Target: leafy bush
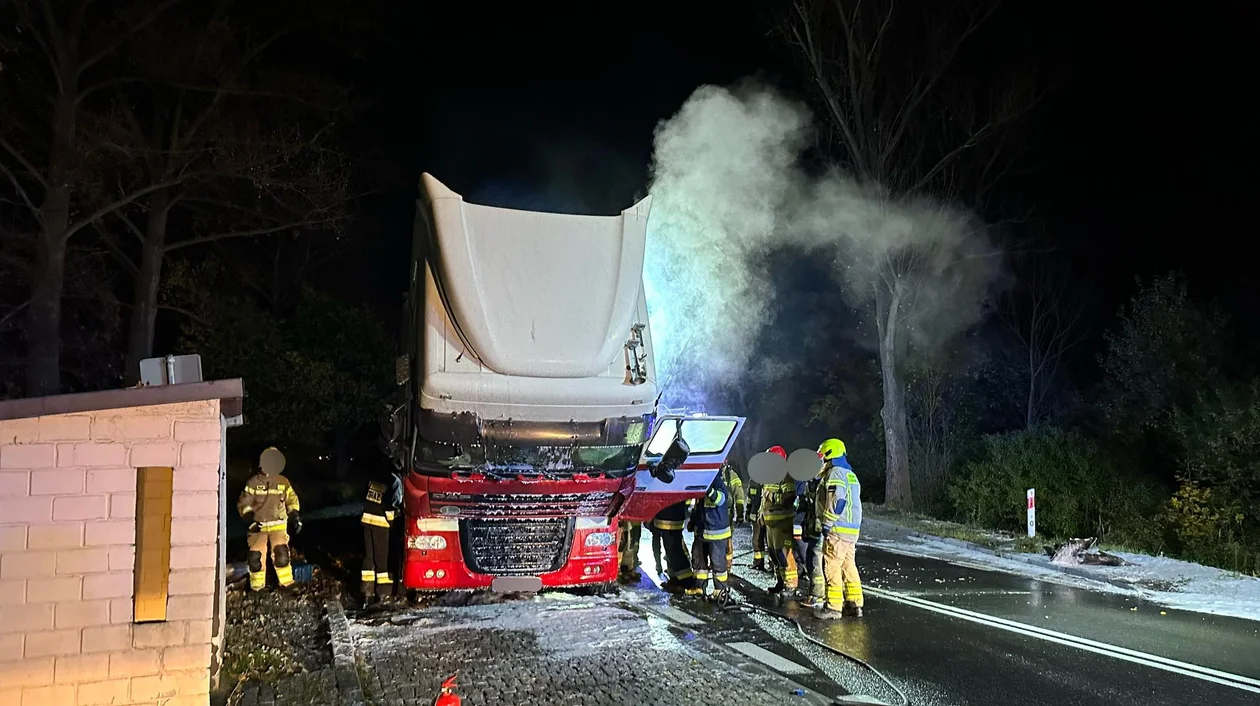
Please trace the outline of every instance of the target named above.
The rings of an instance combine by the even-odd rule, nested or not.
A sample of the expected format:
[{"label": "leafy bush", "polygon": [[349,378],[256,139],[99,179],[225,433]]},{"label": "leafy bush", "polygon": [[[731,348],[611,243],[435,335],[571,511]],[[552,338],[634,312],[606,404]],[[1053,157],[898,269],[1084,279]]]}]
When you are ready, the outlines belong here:
[{"label": "leafy bush", "polygon": [[1158,531],[1151,519],[1160,501],[1159,488],[1119,475],[1094,442],[1079,434],[1050,427],[1040,427],[984,437],[984,457],[967,464],[949,488],[950,499],[961,520],[982,526],[1019,532],[1026,524],[1026,489],[1036,488],[1038,530],[1054,537],[1101,536],[1113,541],[1144,548],[1157,541]]}]

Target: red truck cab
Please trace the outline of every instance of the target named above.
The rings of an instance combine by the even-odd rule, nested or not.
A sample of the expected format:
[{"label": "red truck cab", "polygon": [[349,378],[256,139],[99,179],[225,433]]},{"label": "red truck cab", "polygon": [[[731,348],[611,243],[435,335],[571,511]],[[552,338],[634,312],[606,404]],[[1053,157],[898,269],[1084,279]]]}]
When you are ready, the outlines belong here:
[{"label": "red truck cab", "polygon": [[[743,426],[743,418],[661,416],[628,473],[589,468],[551,479],[527,473],[509,477],[501,472],[440,472],[422,467],[413,470],[405,479],[405,552],[403,582],[408,589],[431,590],[494,588],[520,590],[606,584],[617,576],[617,522],[627,520],[648,521],[665,506],[703,495],[724,461]],[[653,473],[678,438],[690,451],[668,479]]]}]

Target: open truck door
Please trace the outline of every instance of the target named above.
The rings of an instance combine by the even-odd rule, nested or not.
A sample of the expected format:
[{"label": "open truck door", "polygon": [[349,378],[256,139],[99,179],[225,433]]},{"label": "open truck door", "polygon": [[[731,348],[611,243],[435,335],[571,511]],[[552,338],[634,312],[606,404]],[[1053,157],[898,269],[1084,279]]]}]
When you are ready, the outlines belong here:
[{"label": "open truck door", "polygon": [[[745,421],[743,417],[662,415],[657,419],[652,436],[645,446],[635,478],[634,490],[621,516],[624,521],[650,521],[664,508],[675,503],[703,496],[724,463]],[[670,473],[656,473],[657,466],[671,454],[671,447],[675,455],[680,447],[688,450],[686,459]]]}]

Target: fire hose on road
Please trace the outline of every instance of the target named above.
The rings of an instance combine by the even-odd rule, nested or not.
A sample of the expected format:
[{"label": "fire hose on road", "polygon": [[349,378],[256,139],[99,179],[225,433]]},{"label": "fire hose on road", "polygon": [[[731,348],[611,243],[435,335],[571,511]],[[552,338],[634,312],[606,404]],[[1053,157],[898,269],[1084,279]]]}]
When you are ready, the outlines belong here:
[{"label": "fire hose on road", "polygon": [[[900,706],[911,706],[911,702],[904,692],[874,666],[858,657],[837,648],[808,634],[798,620],[790,615],[749,603],[738,602],[733,600],[721,609],[727,612],[758,612],[793,624],[802,638],[811,643],[858,665],[868,670],[891,689],[901,699]],[[837,704],[847,704],[869,703],[849,697],[835,698]],[[742,558],[752,554],[751,549],[732,556],[732,560]]]},{"label": "fire hose on road", "polygon": [[[871,664],[862,659],[828,644],[808,634],[797,619],[789,615],[753,604],[737,602],[732,598],[732,602],[721,609],[727,612],[757,612],[789,622],[793,624],[802,638],[817,646],[842,657],[868,670],[891,689],[901,699],[900,706],[911,706],[911,702],[904,692],[900,689],[887,677]],[[840,697],[833,700],[837,704],[850,704],[871,703],[859,697]]]}]

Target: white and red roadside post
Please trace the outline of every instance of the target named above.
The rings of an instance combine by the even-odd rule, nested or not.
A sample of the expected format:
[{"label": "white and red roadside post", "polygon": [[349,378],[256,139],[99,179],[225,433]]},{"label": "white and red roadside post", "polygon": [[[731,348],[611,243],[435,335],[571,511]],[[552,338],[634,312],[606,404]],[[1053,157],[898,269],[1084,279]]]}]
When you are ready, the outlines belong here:
[{"label": "white and red roadside post", "polygon": [[1027,536],[1031,538],[1036,536],[1036,508],[1035,489],[1031,488],[1027,490]]}]

